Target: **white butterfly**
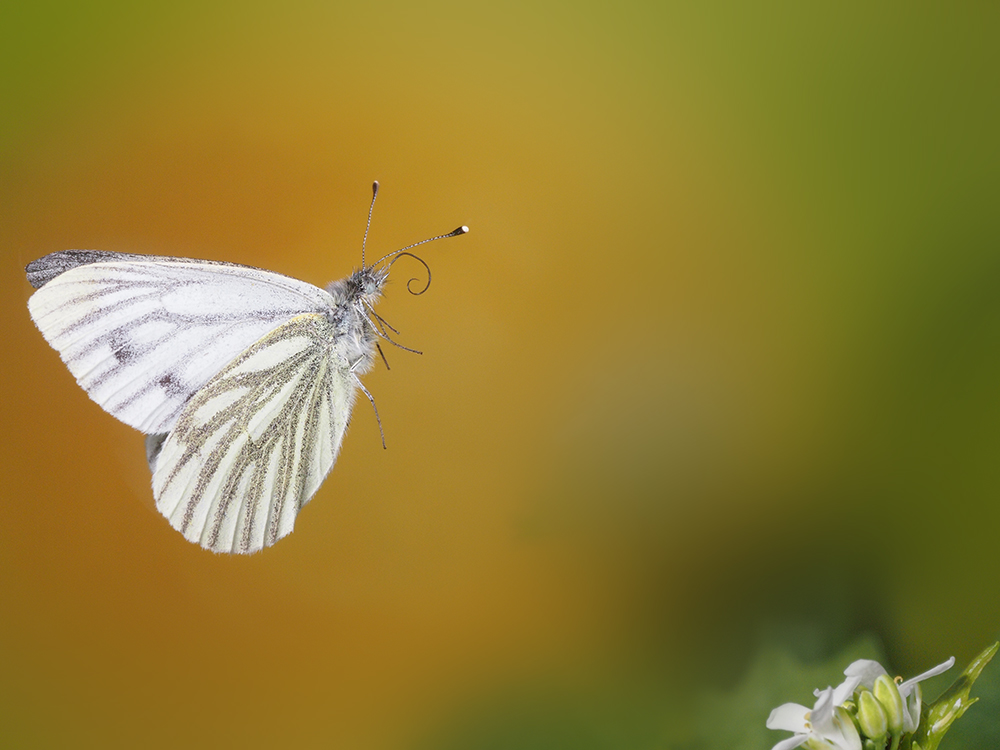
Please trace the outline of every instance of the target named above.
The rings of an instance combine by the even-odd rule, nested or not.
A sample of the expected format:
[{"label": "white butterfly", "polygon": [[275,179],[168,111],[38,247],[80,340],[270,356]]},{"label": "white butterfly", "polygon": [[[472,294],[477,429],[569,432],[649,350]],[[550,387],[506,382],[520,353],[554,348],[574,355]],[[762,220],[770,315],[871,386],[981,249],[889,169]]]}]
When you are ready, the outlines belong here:
[{"label": "white butterfly", "polygon": [[[387,324],[373,311],[392,264],[418,242],[365,266],[363,245],[361,269],[323,289],[279,274],[237,264],[160,256],[73,250],[52,253],[26,266],[28,280],[37,290],[28,301],[31,318],[91,398],[112,415],[147,435],[146,447],[157,508],[185,538],[215,552],[252,553],[291,533],[298,511],[310,500],[335,464],[358,388],[372,399],[358,377],[372,366],[378,337],[388,338]],[[468,232],[465,226],[425,242]],[[372,206],[379,187],[373,184]]]}]

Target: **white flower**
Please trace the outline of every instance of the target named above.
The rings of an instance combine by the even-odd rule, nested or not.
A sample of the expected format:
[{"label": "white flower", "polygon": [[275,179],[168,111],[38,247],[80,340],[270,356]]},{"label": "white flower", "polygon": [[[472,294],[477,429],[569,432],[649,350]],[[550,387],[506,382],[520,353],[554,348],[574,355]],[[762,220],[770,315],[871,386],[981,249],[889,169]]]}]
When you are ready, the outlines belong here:
[{"label": "white flower", "polygon": [[[953,656],[945,662],[920,675],[897,685],[904,704],[903,719],[903,732],[910,733],[914,732],[919,722],[921,707],[921,693],[919,682],[947,671],[954,665],[955,660]],[[875,680],[880,676],[889,674],[878,662],[870,660],[858,660],[849,665],[845,672],[847,679],[837,690],[853,683],[852,692],[860,685],[870,690],[874,689]]]},{"label": "white flower", "polygon": [[841,706],[844,700],[852,694],[858,683],[856,682],[845,692],[846,686],[851,683],[850,679],[836,689],[829,687],[823,691],[817,691],[818,698],[812,710],[795,703],[786,703],[772,711],[765,725],[770,729],[792,731],[794,736],[776,744],[772,750],[790,750],[809,742],[811,747],[823,750],[861,750],[862,746],[859,734],[851,718]]}]

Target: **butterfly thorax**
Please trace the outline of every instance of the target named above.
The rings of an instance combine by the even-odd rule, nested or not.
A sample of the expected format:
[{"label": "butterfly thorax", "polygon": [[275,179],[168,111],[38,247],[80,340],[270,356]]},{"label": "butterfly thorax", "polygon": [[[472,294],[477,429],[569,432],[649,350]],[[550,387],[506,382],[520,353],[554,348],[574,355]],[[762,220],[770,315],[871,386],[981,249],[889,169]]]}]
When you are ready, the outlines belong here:
[{"label": "butterfly thorax", "polygon": [[381,290],[388,273],[380,269],[366,268],[354,271],[349,277],[330,283],[326,290],[333,298],[335,303],[329,314],[329,318],[334,327],[337,353],[350,368],[359,374],[366,372],[373,362],[377,334],[368,315],[381,296]]}]

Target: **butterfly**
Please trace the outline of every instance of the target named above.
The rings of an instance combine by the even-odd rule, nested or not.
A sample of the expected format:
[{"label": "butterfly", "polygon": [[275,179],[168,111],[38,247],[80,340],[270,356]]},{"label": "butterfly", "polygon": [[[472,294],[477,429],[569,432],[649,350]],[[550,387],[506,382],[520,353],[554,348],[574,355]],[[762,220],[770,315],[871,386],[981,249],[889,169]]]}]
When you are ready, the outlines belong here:
[{"label": "butterfly", "polygon": [[323,289],[277,273],[234,263],[112,252],[71,250],[54,252],[28,264],[25,274],[36,290],[27,303],[33,321],[88,395],[111,415],[145,434],[147,456],[157,510],[187,539],[217,553],[252,553],[271,545],[291,532],[300,509],[312,498],[336,462],[358,389],[375,403],[359,378],[372,367],[380,337],[404,348],[388,336],[392,328],[374,310],[393,262],[406,255],[418,259],[431,275],[425,262],[408,251],[419,244],[467,233],[466,227],[399,249],[366,266],[363,253],[379,183],[375,181],[359,270]]}]

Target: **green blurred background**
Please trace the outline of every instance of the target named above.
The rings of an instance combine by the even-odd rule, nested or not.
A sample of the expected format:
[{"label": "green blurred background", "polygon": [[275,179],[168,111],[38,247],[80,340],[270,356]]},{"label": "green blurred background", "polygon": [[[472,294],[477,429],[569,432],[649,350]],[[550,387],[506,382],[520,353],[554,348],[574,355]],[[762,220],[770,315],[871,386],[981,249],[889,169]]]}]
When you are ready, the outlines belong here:
[{"label": "green blurred background", "polygon": [[[0,743],[10,747],[707,748],[762,724],[777,702],[811,700],[807,692],[760,694],[744,686],[771,658],[820,662],[860,641],[908,676],[955,655],[963,665],[1000,631],[997,537],[1000,504],[1000,9],[987,3],[814,4],[516,3],[19,3],[0,9],[0,216],[3,446],[0,473]],[[377,367],[364,381],[379,403],[388,449],[362,399],[337,467],[284,542],[251,558],[218,557],[185,542],[153,509],[141,437],[92,404],[31,324],[23,264],[54,250],[83,248],[202,257],[256,265],[322,285],[357,266],[372,179],[383,183],[369,243],[379,254],[467,223],[472,234],[422,249],[435,274],[428,295],[411,298],[402,282],[420,268],[399,263],[380,311],[424,357],[388,350],[392,372]],[[741,716],[720,698],[743,690],[759,702]],[[769,747],[782,735],[764,736],[727,747]],[[712,732],[691,718],[713,704]],[[812,684],[837,681],[837,661]]]}]

